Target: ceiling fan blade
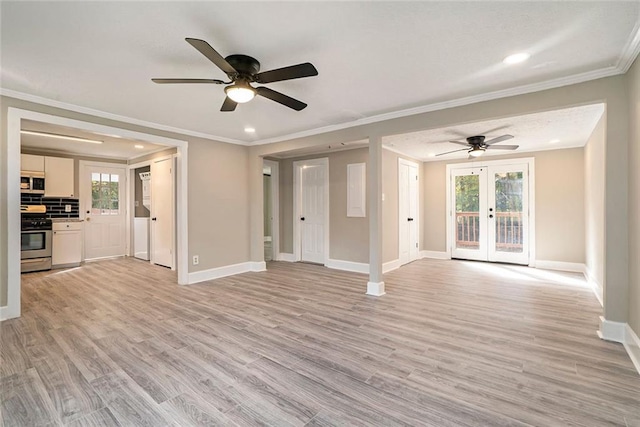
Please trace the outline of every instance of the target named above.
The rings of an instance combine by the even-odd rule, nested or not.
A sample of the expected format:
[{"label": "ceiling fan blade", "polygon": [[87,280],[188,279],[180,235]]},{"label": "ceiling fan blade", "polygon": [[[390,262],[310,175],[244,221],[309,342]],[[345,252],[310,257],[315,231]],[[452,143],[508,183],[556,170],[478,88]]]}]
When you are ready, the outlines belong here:
[{"label": "ceiling fan blade", "polygon": [[221,80],[213,79],[193,79],[171,78],[155,78],[151,79],[154,83],[163,84],[186,83],[193,83],[214,84],[224,84],[225,82]]},{"label": "ceiling fan blade", "polygon": [[276,91],[265,87],[257,87],[256,91],[258,95],[265,97],[279,103],[295,110],[299,111],[307,107],[307,104]]},{"label": "ceiling fan blade", "polygon": [[471,148],[462,148],[464,149],[460,149],[447,152],[438,154],[436,154],[436,157],[457,152],[463,151],[467,151]]},{"label": "ceiling fan blade", "polygon": [[456,141],[451,140],[449,141],[448,142],[460,145],[468,146],[469,148],[469,144],[467,142],[457,141]]},{"label": "ceiling fan blade", "polygon": [[317,69],[310,63],[303,63],[301,64],[295,65],[259,73],[255,77],[256,82],[264,84],[264,83],[268,83],[307,77],[319,75]]},{"label": "ceiling fan blade", "polygon": [[515,150],[519,148],[519,146],[517,145],[500,145],[496,146],[487,146],[486,149],[499,150]]},{"label": "ceiling fan blade", "polygon": [[228,75],[233,75],[239,73],[229,63],[225,58],[221,56],[218,52],[205,41],[203,40],[191,38],[184,39],[195,48],[217,66]]},{"label": "ceiling fan blade", "polygon": [[220,111],[225,112],[230,112],[235,110],[237,106],[237,103],[229,98],[230,97],[226,97],[224,101]]},{"label": "ceiling fan blade", "polygon": [[503,141],[514,138],[514,136],[507,134],[500,136],[484,142],[485,145],[490,145]]}]

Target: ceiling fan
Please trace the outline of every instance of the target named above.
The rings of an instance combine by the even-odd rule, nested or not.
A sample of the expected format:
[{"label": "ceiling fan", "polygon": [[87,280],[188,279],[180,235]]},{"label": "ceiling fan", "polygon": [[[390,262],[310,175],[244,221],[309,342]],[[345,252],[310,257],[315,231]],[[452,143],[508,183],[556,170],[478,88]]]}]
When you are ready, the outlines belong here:
[{"label": "ceiling fan", "polygon": [[186,37],[186,41],[227,74],[230,81],[226,81],[216,79],[168,78],[155,78],[151,81],[161,84],[187,83],[206,84],[221,84],[230,85],[225,87],[226,97],[220,111],[226,112],[235,110],[238,103],[244,103],[249,101],[257,95],[265,97],[300,112],[307,104],[276,91],[263,86],[253,87],[251,83],[263,84],[319,75],[317,69],[310,63],[304,63],[259,73],[260,64],[256,59],[246,55],[236,54],[223,57],[205,41]]},{"label": "ceiling fan", "polygon": [[482,135],[467,137],[466,142],[458,141],[447,141],[451,143],[466,146],[465,148],[460,149],[438,154],[435,156],[440,156],[462,151],[468,151],[470,157],[478,157],[484,154],[485,150],[515,150],[520,147],[517,145],[501,145],[497,146],[493,144],[514,138],[514,136],[506,134],[501,136],[485,141],[485,136]]}]

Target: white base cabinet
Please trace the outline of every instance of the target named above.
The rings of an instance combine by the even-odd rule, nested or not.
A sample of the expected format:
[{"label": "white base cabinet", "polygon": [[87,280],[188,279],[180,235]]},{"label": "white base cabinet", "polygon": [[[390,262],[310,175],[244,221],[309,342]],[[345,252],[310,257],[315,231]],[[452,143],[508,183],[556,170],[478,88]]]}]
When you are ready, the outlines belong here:
[{"label": "white base cabinet", "polygon": [[53,227],[52,252],[52,268],[79,266],[82,260],[82,247],[83,241],[82,234],[83,230],[81,222],[54,222]]}]

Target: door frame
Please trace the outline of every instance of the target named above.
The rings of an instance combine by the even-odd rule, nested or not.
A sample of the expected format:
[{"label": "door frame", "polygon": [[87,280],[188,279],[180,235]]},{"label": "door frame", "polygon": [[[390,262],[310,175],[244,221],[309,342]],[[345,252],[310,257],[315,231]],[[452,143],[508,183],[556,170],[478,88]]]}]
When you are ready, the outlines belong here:
[{"label": "door frame", "polygon": [[470,162],[447,164],[446,169],[445,189],[446,199],[446,249],[447,259],[451,259],[453,241],[452,237],[453,229],[453,219],[451,185],[451,171],[455,169],[459,169],[479,167],[487,167],[501,165],[528,164],[528,170],[529,218],[529,253],[528,266],[535,267],[536,246],[535,229],[535,159],[531,157],[494,160],[486,160],[483,158]]},{"label": "door frame", "polygon": [[[0,308],[0,320],[20,317],[21,312],[20,243],[20,195],[19,186],[20,178],[21,120],[25,119],[81,129],[92,132],[114,135],[129,139],[177,148],[178,170],[177,180],[178,198],[178,247],[178,284],[188,284],[188,145],[188,141],[165,137],[147,133],[128,130],[121,127],[108,126],[14,107],[9,107],[7,114],[7,168],[4,176],[7,188],[7,245],[6,249],[7,259],[7,305]],[[99,120],[99,117],[91,116],[92,120]],[[155,130],[149,128],[150,133]]]},{"label": "door frame", "polygon": [[329,159],[327,157],[313,159],[296,161],[293,162],[293,237],[294,261],[301,261],[301,247],[300,243],[301,235],[299,220],[301,213],[302,188],[301,177],[302,169],[306,166],[321,166],[325,168],[324,191],[325,200],[324,213],[324,246],[325,250],[324,257],[324,265],[328,265],[330,240],[329,235],[329,215],[330,211],[329,204]]},{"label": "door frame", "polygon": [[410,250],[409,255],[409,260],[407,264],[412,262],[420,258],[420,223],[421,215],[420,192],[420,168],[418,163],[399,157],[398,160],[398,229],[398,260],[401,260],[401,252],[402,250],[400,246],[401,224],[401,210],[402,208],[400,204],[400,165],[415,167],[417,171],[417,189],[416,196],[417,216],[414,220],[416,227],[417,241],[418,245],[416,257],[412,259]]},{"label": "door frame", "polygon": [[[87,200],[84,198],[91,195],[86,194],[87,186],[82,183],[84,168],[87,166],[91,166],[111,168],[122,168],[124,171],[123,175],[125,180],[122,187],[124,190],[123,201],[125,221],[125,256],[129,254],[130,248],[130,236],[129,223],[130,211],[128,202],[130,197],[130,193],[128,167],[126,163],[103,162],[93,161],[79,160],[78,173],[79,207],[80,205],[79,214],[80,218],[86,221],[86,214],[85,205],[82,203]],[[85,261],[86,256],[85,249],[85,236],[83,236],[83,240],[82,261]],[[98,261],[100,258],[96,258]]]},{"label": "door frame", "polygon": [[279,234],[280,234],[279,227],[279,163],[273,160],[263,159],[263,164],[271,168],[271,208],[273,220],[271,225],[272,235],[272,260],[279,260],[280,249]]}]

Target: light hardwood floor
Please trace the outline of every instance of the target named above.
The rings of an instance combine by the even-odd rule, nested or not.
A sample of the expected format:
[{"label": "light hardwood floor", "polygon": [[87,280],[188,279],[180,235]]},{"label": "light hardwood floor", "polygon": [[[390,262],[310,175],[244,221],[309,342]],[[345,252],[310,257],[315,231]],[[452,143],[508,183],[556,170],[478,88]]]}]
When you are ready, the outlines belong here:
[{"label": "light hardwood floor", "polygon": [[595,333],[601,308],[581,277],[526,268],[453,261],[420,260],[384,276],[388,294],[379,298],[364,295],[366,276],[301,264],[270,263],[267,272],[245,274],[196,285],[177,287],[173,272],[131,258],[88,264],[80,268],[23,275],[23,317],[1,323],[0,394],[4,426],[68,425],[72,426],[141,425],[401,426],[564,426],[640,426],[640,378],[621,345],[599,340]]}]

